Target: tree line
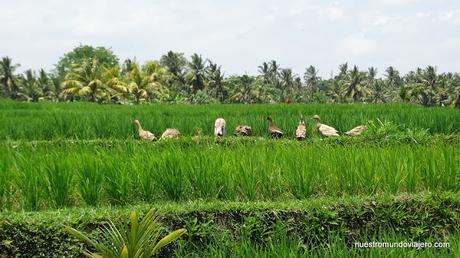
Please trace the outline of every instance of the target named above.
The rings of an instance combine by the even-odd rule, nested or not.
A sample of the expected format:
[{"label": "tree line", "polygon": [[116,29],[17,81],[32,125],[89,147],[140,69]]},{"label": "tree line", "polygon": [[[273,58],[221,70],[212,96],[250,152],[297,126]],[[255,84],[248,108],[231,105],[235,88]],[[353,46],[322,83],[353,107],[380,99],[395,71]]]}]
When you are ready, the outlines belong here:
[{"label": "tree line", "polygon": [[10,57],[3,57],[0,62],[0,82],[3,97],[17,100],[37,102],[42,101],[88,101],[100,103],[140,103],[144,102],[173,103],[303,103],[313,102],[322,103],[328,102],[339,103],[354,102],[377,103],[402,102],[418,103],[424,106],[452,106],[460,108],[460,73],[437,73],[436,68],[432,66],[417,69],[401,76],[398,70],[391,66],[386,69],[382,78],[377,78],[377,68],[371,67],[364,71],[355,66],[350,66],[346,63],[340,65],[336,76],[325,79],[318,76],[318,70],[313,66],[308,66],[302,76],[297,75],[289,68],[283,68],[274,60],[264,62],[259,66],[257,75],[237,75],[225,76],[220,65],[195,53],[188,59],[181,53],[170,51],[157,60],[150,60],[142,64],[133,59],[127,59],[120,63],[119,59],[109,48],[80,45],[61,57],[53,70],[47,73],[43,68],[38,71],[27,70],[20,74],[16,72],[19,65],[14,63]]}]

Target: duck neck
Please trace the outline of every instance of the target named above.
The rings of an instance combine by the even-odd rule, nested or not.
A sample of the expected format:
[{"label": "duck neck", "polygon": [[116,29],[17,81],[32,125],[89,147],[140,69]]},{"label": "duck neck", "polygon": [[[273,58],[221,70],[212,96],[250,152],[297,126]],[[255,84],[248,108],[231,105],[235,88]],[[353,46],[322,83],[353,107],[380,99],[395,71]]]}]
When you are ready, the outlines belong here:
[{"label": "duck neck", "polygon": [[140,123],[138,121],[136,124],[139,132],[142,132],[143,130],[143,129]]},{"label": "duck neck", "polygon": [[273,124],[272,119],[268,119],[269,128],[273,127]]}]

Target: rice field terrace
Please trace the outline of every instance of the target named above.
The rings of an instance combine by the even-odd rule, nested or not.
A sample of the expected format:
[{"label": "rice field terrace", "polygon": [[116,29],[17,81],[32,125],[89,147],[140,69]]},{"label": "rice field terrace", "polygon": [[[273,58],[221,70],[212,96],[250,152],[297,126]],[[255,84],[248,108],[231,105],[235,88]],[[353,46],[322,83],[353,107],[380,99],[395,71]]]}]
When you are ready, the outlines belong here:
[{"label": "rice field terrace", "polygon": [[[92,248],[64,233],[63,225],[70,225],[97,238],[108,219],[120,224],[134,208],[143,216],[152,207],[157,209],[162,223],[167,231],[185,227],[189,233],[161,251],[160,256],[223,257],[346,257],[367,256],[414,257],[455,257],[460,255],[460,110],[451,108],[428,108],[406,104],[326,104],[196,105],[102,105],[87,103],[24,103],[0,100],[0,257],[81,257],[83,250]],[[319,114],[323,122],[338,129],[340,135],[358,124],[368,124],[368,130],[356,137],[321,138],[318,134],[311,116]],[[447,248],[355,248],[356,241],[450,243]],[[143,127],[158,136],[168,127],[178,128],[182,134],[180,138],[152,142],[138,139],[134,119],[140,120]],[[280,140],[268,137],[267,115],[287,134]],[[307,139],[303,141],[294,140],[300,114],[307,118]],[[221,116],[227,120],[227,136],[214,138],[214,120]],[[233,135],[234,128],[241,123],[252,126],[254,136],[238,137]]]}]

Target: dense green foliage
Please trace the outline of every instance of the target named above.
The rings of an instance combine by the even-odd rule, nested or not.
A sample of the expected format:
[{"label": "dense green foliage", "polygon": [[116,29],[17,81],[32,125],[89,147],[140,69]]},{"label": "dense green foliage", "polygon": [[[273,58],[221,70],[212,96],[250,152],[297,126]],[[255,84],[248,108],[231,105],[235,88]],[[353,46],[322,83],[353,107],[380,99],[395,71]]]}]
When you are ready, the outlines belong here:
[{"label": "dense green foliage", "polygon": [[105,66],[110,67],[117,65],[119,61],[118,57],[109,49],[102,47],[94,47],[86,45],[80,45],[76,47],[71,51],[65,54],[61,57],[56,65],[56,73],[59,78],[63,78],[71,71],[77,66],[83,63],[90,62],[94,60],[98,63]]},{"label": "dense green foliage", "polygon": [[[164,226],[169,230],[185,226],[189,233],[181,240],[163,251],[162,256],[239,257],[282,256],[335,257],[379,256],[380,255],[404,257],[419,254],[425,257],[437,257],[454,256],[459,254],[458,229],[460,225],[460,200],[458,194],[429,194],[427,195],[403,195],[395,197],[354,198],[321,198],[309,201],[224,203],[220,202],[210,203],[196,202],[185,204],[162,204],[136,207],[142,215],[152,207],[158,207]],[[0,256],[13,257],[32,257],[36,256],[67,257],[79,256],[86,247],[63,232],[63,224],[71,225],[97,237],[108,219],[118,222],[125,221],[132,207],[120,209],[75,209],[45,212],[23,213],[0,213]],[[352,247],[355,241],[374,241],[431,242],[450,242],[450,248],[416,249],[412,248],[358,249]]]},{"label": "dense green foliage", "polygon": [[318,70],[313,66],[308,66],[302,75],[297,75],[289,68],[282,68],[275,60],[264,62],[259,66],[257,75],[236,75],[226,76],[219,65],[195,53],[188,59],[181,53],[170,51],[158,60],[150,60],[142,65],[131,59],[127,59],[120,65],[117,56],[109,49],[102,47],[82,46],[80,45],[60,58],[53,72],[49,74],[41,70],[38,76],[29,69],[23,74],[16,74],[17,65],[7,56],[0,61],[0,82],[4,97],[28,101],[51,100],[63,101],[86,100],[102,103],[154,102],[169,103],[287,103],[332,102],[336,103],[349,102],[383,103],[392,102],[411,102],[429,106],[454,106],[460,109],[460,75],[456,73],[437,73],[436,68],[428,65],[425,69],[418,68],[402,76],[392,65],[384,71],[382,78],[378,78],[376,68],[370,67],[365,71],[359,70],[357,66],[349,67],[348,63],[340,64],[338,74],[325,79],[318,76]]},{"label": "dense green foliage", "polygon": [[[342,133],[358,125],[372,121],[377,125],[386,121],[392,122],[396,130],[409,130],[426,129],[428,134],[451,134],[460,132],[460,113],[457,109],[447,108],[432,108],[428,109],[417,106],[405,104],[381,104],[377,105],[347,104],[270,105],[266,104],[260,105],[151,105],[134,106],[100,105],[88,103],[42,103],[38,105],[31,103],[20,103],[9,101],[0,101],[0,118],[2,122],[0,129],[0,139],[22,140],[83,139],[131,139],[137,136],[133,119],[139,119],[145,129],[159,135],[167,127],[177,127],[183,135],[193,136],[200,128],[204,135],[213,135],[214,120],[218,117],[224,117],[227,121],[227,127],[231,135],[238,124],[246,124],[252,126],[255,136],[267,136],[267,126],[266,117],[271,114],[276,124],[283,129],[289,138],[293,137],[301,112],[308,118],[316,114],[320,115],[323,122],[336,128]],[[317,137],[313,124],[313,120],[307,119],[309,137]]]},{"label": "dense green foliage", "polygon": [[[99,239],[104,224],[110,219],[117,223],[125,220],[129,210],[136,208],[142,215],[153,206],[159,208],[163,224],[168,231],[183,227],[189,231],[188,236],[161,252],[161,256],[240,257],[277,256],[348,257],[391,255],[405,257],[419,254],[430,257],[440,257],[459,253],[460,200],[458,195],[460,188],[460,114],[458,109],[436,107],[428,108],[407,104],[326,104],[192,105],[188,104],[114,105],[100,105],[92,103],[28,103],[0,100],[0,257],[77,256],[87,247],[64,233],[63,224],[70,225]],[[316,132],[312,120],[307,120],[308,134],[306,141],[296,141],[293,136],[301,113],[308,117],[318,113],[324,122],[337,128],[340,133],[365,122],[370,128],[359,137],[320,138]],[[450,242],[451,248],[427,249],[357,249],[352,246],[353,241],[387,241]],[[178,127],[183,135],[180,139],[146,142],[138,139],[133,119],[139,119],[145,128],[159,135],[166,127]],[[255,136],[249,137],[226,136],[218,140],[212,136],[214,120],[218,117],[225,117],[230,135],[238,123],[252,125]],[[136,83],[121,86],[136,90],[137,101],[141,101],[150,87],[157,84],[142,79],[139,70],[131,75]],[[268,139],[266,115],[272,115],[276,124],[287,132],[285,139]],[[105,85],[95,79],[79,85],[83,91],[91,90],[95,100],[99,100],[99,90],[104,93]],[[202,92],[202,78],[195,78],[195,87],[187,90]],[[185,60],[174,58],[162,64],[180,63]],[[191,79],[185,74],[175,71],[186,80]],[[151,69],[162,69],[153,63]],[[193,69],[203,69],[196,63]]]}]

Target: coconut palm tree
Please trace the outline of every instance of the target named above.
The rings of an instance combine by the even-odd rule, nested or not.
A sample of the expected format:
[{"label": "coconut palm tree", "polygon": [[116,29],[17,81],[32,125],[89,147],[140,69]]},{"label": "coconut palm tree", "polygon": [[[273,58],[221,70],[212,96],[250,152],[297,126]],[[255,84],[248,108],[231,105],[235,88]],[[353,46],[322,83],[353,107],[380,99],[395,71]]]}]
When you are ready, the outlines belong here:
[{"label": "coconut palm tree", "polygon": [[348,71],[348,63],[346,62],[343,64],[339,65],[339,73],[337,77],[335,78],[339,79],[343,79],[347,75]]},{"label": "coconut palm tree", "polygon": [[157,85],[153,80],[152,82],[152,77],[147,74],[141,69],[137,63],[134,63],[131,72],[127,75],[126,80],[126,86],[122,88],[124,92],[128,92],[128,93],[133,95],[136,103],[140,103],[143,100],[148,99],[150,93],[154,90]]},{"label": "coconut palm tree", "polygon": [[436,97],[438,85],[438,77],[436,73],[436,69],[432,66],[428,66],[420,75],[417,79],[417,81],[411,84],[410,89],[410,95],[417,100],[424,106],[434,106],[436,103]]},{"label": "coconut palm tree", "polygon": [[314,66],[310,65],[306,70],[304,74],[304,80],[306,84],[307,88],[310,92],[312,94],[314,94],[318,89],[318,85],[320,78],[317,76],[318,72],[316,68]]},{"label": "coconut palm tree", "polygon": [[342,88],[339,80],[333,79],[331,80],[330,81],[330,86],[327,91],[326,94],[331,100],[332,102],[337,103],[342,102]]},{"label": "coconut palm tree", "polygon": [[267,84],[271,82],[271,73],[270,66],[267,62],[263,62],[262,65],[258,66],[258,71],[262,77],[263,78],[263,82]]},{"label": "coconut palm tree", "polygon": [[216,99],[220,102],[224,101],[225,94],[223,84],[224,76],[222,72],[221,71],[221,67],[214,63],[210,61],[209,60],[209,64],[206,70],[206,72],[208,79],[208,88],[210,93],[212,97]]},{"label": "coconut palm tree", "polygon": [[7,56],[4,56],[0,61],[0,82],[3,88],[3,90],[4,96],[9,97],[13,99],[17,99],[18,97],[19,92],[19,88],[15,74],[14,75],[15,71],[19,66],[19,64],[13,64],[12,59]]},{"label": "coconut palm tree", "polygon": [[294,79],[293,77],[292,70],[288,68],[286,68],[281,70],[280,75],[280,81],[281,97],[281,101],[285,101],[292,102],[291,94],[292,96],[293,94]]},{"label": "coconut palm tree", "polygon": [[342,92],[343,96],[348,98],[352,98],[355,102],[364,98],[370,93],[369,91],[365,86],[365,82],[364,84],[365,79],[364,74],[359,71],[357,66],[353,66],[355,67],[348,73],[343,82],[343,87]]},{"label": "coconut palm tree", "polygon": [[385,76],[388,81],[389,81],[389,85],[392,87],[399,87],[402,83],[399,73],[394,67],[390,66],[384,71],[386,72]]},{"label": "coconut palm tree", "polygon": [[206,82],[206,74],[205,63],[201,55],[199,55],[195,53],[191,56],[191,60],[188,64],[189,71],[188,72],[186,76],[187,81],[189,85],[189,93],[191,94],[195,94],[198,90],[202,90],[205,88]]},{"label": "coconut palm tree", "polygon": [[255,82],[255,78],[251,76],[244,74],[246,75],[232,77],[231,80],[234,80],[234,90],[232,95],[230,99],[233,101],[240,103],[253,103],[254,97],[255,96],[259,95],[259,91],[258,93],[253,87],[253,83]]},{"label": "coconut palm tree", "polygon": [[57,95],[55,86],[52,80],[45,71],[44,69],[40,69],[36,82],[39,88],[41,88],[43,92],[43,98],[47,100],[51,100],[55,99]]},{"label": "coconut palm tree", "polygon": [[370,98],[373,103],[386,103],[387,101],[388,96],[386,92],[386,88],[388,87],[388,81],[383,81],[385,80],[378,79],[373,81],[372,85]]},{"label": "coconut palm tree", "polygon": [[29,101],[29,100],[33,102],[38,102],[40,97],[43,96],[43,90],[37,82],[36,76],[35,76],[34,72],[30,69],[25,71],[25,76],[21,76],[21,86],[19,91],[18,96]]},{"label": "coconut palm tree", "polygon": [[171,100],[171,92],[167,85],[168,82],[171,81],[172,76],[170,72],[166,68],[162,66],[156,61],[150,61],[146,62],[143,66],[142,69],[149,78],[150,83],[153,85],[153,91],[150,92],[150,99],[154,99],[163,102],[167,102]]},{"label": "coconut palm tree", "polygon": [[65,96],[78,97],[88,97],[90,101],[95,102],[100,101],[108,96],[108,92],[109,88],[107,86],[102,80],[103,72],[103,68],[97,62],[95,58],[91,62],[85,61],[73,67],[68,74],[66,74],[65,78],[61,85],[62,90],[61,94],[65,97]]}]

